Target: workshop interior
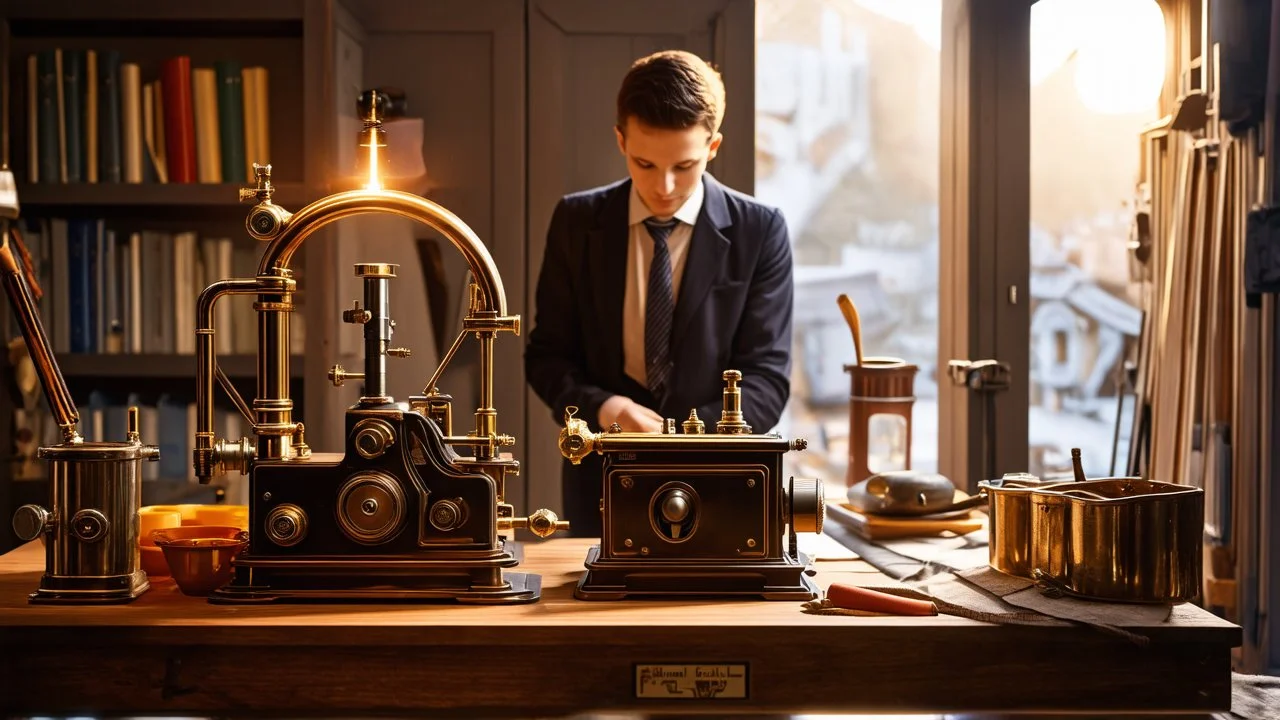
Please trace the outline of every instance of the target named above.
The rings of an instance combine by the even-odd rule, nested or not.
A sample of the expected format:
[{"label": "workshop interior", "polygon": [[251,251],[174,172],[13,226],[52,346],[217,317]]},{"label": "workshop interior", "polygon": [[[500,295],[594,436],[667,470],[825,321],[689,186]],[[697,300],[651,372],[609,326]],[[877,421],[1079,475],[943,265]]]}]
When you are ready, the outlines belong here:
[{"label": "workshop interior", "polygon": [[[470,0],[0,0],[0,519],[0,713],[7,717],[571,717],[1012,718],[1046,713],[1280,719],[1280,196],[1280,3],[1269,0]],[[643,179],[669,172],[637,153],[702,125],[644,126],[618,87],[647,59],[669,57],[682,50],[722,82],[710,144],[670,171],[672,188],[706,165],[688,218],[647,208]],[[672,291],[667,384],[632,380],[632,346],[652,382],[655,326],[629,313],[658,314]],[[694,283],[654,283],[668,246],[640,216],[672,217],[671,259]],[[627,392],[648,417],[605,416]],[[656,100],[672,118],[689,96]]]}]

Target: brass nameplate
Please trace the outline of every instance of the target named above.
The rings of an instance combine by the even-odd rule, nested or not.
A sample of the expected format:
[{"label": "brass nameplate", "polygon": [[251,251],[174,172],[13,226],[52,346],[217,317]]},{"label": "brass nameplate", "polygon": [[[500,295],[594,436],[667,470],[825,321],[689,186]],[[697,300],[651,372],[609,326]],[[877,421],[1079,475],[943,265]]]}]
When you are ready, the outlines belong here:
[{"label": "brass nameplate", "polygon": [[636,664],[635,669],[635,694],[638,699],[744,699],[748,697],[747,690],[748,665],[744,664]]}]

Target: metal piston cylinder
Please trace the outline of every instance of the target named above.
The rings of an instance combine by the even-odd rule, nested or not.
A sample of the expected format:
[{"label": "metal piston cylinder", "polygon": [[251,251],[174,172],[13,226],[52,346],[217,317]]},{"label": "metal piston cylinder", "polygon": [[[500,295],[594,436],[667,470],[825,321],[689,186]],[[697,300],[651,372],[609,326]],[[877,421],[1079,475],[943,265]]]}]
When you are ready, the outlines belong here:
[{"label": "metal piston cylinder", "polygon": [[38,455],[49,463],[50,509],[30,504],[17,509],[13,522],[15,532],[26,541],[43,538],[46,551],[46,568],[39,589],[29,597],[32,602],[99,603],[128,602],[148,589],[147,577],[140,567],[139,532],[142,461],[159,457],[157,448],[134,442],[84,442],[39,448]]}]

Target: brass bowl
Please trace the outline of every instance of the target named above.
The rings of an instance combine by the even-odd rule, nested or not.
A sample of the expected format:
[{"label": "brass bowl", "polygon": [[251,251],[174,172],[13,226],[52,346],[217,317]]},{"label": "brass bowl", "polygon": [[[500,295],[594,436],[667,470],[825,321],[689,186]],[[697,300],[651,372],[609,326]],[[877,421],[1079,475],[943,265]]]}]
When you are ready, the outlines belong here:
[{"label": "brass bowl", "polygon": [[[171,574],[180,590],[188,596],[204,597],[231,580],[233,569],[232,560],[247,547],[249,538],[248,533],[237,528],[188,526],[155,531],[152,536],[156,544],[162,549]],[[228,537],[227,530],[234,531],[234,536]]]}]

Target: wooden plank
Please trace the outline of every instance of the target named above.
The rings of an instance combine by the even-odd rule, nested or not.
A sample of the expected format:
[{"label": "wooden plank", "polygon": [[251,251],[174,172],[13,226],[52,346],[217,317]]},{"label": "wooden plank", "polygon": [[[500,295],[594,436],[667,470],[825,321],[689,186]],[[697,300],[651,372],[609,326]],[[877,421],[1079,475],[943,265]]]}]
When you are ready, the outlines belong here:
[{"label": "wooden plank", "polygon": [[[1230,704],[1230,648],[1240,641],[1239,629],[1191,605],[1176,606],[1169,623],[1140,629],[1152,639],[1147,648],[1077,627],[994,626],[945,615],[925,618],[805,615],[799,602],[687,601],[580,602],[571,598],[590,541],[569,539],[529,545],[523,570],[543,575],[543,600],[531,605],[486,607],[398,604],[217,606],[183,596],[162,581],[131,605],[111,607],[43,607],[26,605],[25,595],[38,583],[42,557],[37,543],[0,557],[0,710],[24,713],[122,712],[287,713],[292,716],[444,710],[457,713],[544,715],[592,711],[691,712],[812,711],[1225,710]],[[636,663],[745,664],[749,697],[649,702],[635,697]],[[835,581],[875,584],[887,580],[856,560],[820,564],[816,579],[824,587]],[[963,674],[954,673],[956,658],[974,657]]]}]

